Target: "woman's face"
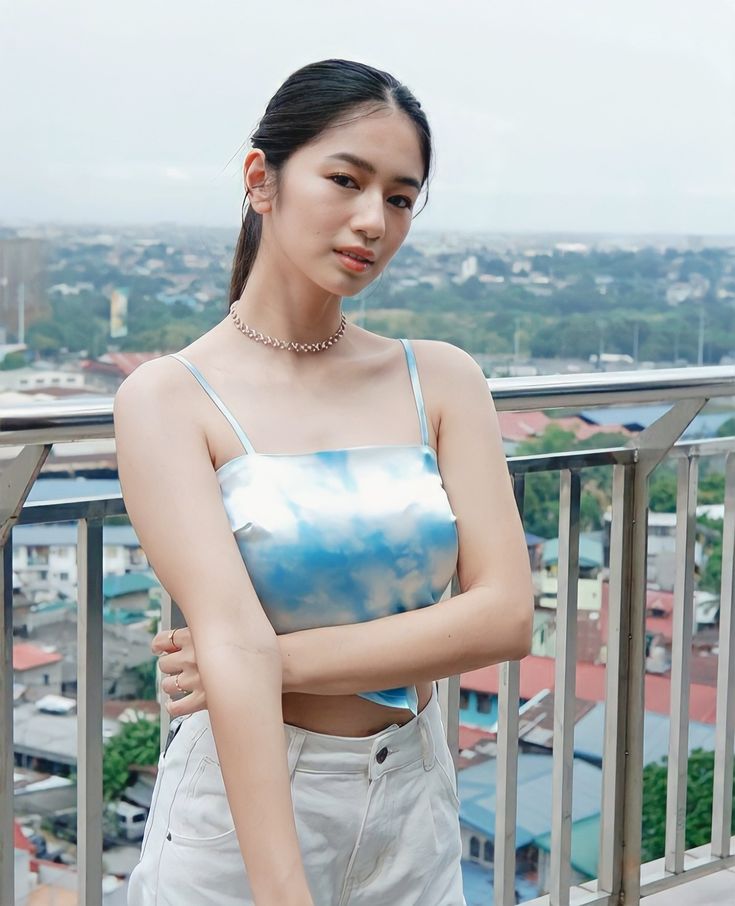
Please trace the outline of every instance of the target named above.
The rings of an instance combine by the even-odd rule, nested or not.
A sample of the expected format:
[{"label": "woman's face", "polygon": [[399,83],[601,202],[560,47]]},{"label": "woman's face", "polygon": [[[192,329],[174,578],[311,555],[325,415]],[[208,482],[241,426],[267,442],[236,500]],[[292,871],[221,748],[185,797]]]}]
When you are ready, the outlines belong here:
[{"label": "woman's face", "polygon": [[361,290],[383,270],[407,235],[423,176],[424,166],[416,127],[406,114],[391,107],[380,107],[345,124],[329,128],[313,142],[293,153],[281,171],[278,190],[268,217],[268,237],[292,265],[316,285],[335,295],[350,296]]}]

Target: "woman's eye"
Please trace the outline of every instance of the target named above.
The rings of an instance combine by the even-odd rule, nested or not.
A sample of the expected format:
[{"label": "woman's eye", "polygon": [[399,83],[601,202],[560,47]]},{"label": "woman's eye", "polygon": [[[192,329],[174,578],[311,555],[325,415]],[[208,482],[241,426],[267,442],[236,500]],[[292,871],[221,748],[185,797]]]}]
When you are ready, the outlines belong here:
[{"label": "woman's eye", "polygon": [[356,184],[353,179],[345,174],[336,174],[330,177],[335,183],[339,185],[347,188],[356,187]]},{"label": "woman's eye", "polygon": [[405,208],[410,210],[412,208],[413,204],[412,200],[408,197],[404,196],[394,196],[389,199],[391,203],[400,208]]}]

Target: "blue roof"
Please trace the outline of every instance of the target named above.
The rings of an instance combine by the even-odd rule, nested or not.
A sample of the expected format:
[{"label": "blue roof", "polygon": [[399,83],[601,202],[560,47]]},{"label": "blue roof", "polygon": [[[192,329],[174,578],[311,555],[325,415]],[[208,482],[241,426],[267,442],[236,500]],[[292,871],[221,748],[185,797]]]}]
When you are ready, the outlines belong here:
[{"label": "blue roof", "polygon": [[664,404],[656,404],[652,405],[608,407],[580,410],[579,415],[588,422],[602,426],[610,425],[615,426],[621,425],[636,429],[646,427],[670,409],[671,406]]},{"label": "blue roof", "polygon": [[[610,426],[623,425],[632,430],[637,430],[645,428],[669,410],[671,406],[664,404],[653,405],[608,407],[581,410],[578,415],[590,423],[602,426]],[[735,412],[718,412],[708,413],[704,412],[697,415],[681,437],[685,439],[692,439],[716,436],[717,431],[724,422],[735,416]]]},{"label": "blue roof", "polygon": [[[551,830],[552,782],[552,756],[544,754],[518,753],[518,799],[516,837],[516,847],[528,845],[538,836]],[[458,777],[460,801],[460,820],[463,825],[477,830],[494,840],[495,833],[496,791],[496,759],[490,759],[459,771]],[[581,759],[574,758],[573,779],[574,792],[572,810],[572,821],[600,814],[602,780],[601,769]]]},{"label": "blue roof", "polygon": [[78,477],[72,478],[49,478],[39,477],[32,487],[27,499],[35,502],[39,501],[120,495],[122,491],[118,479],[103,479]]},{"label": "blue roof", "polygon": [[545,541],[546,539],[540,536],[534,534],[530,532],[526,531],[525,536],[527,546],[534,546]]},{"label": "blue roof", "polygon": [[114,574],[107,575],[103,579],[103,597],[107,599],[121,596],[133,593],[147,591],[151,588],[158,587],[158,582],[149,574],[145,572],[135,572],[137,573]]},{"label": "blue roof", "polygon": [[[592,533],[580,533],[579,556],[580,566],[588,568],[601,567],[603,563],[603,543],[598,532]],[[559,538],[553,538],[545,542],[543,546],[542,559],[545,565],[558,562]]]},{"label": "blue roof", "polygon": [[115,608],[103,607],[103,621],[109,624],[122,625],[128,625],[141,622],[149,619],[146,614],[139,611],[131,611]]},{"label": "blue roof", "polygon": [[[461,864],[463,881],[463,891],[467,906],[494,906],[494,874],[493,870],[478,863],[468,860],[463,860]],[[539,896],[540,891],[537,886],[522,877],[515,877],[515,890],[520,896],[521,903]]]},{"label": "blue roof", "polygon": [[[605,704],[601,702],[596,705],[576,722],[574,736],[574,749],[577,754],[590,756],[601,759],[603,754],[604,736],[604,722]],[[644,764],[658,761],[668,752],[669,716],[646,711],[644,722]],[[694,748],[714,749],[715,735],[715,726],[695,721],[688,721],[689,749],[690,753]]]},{"label": "blue roof", "polygon": [[682,436],[686,439],[693,439],[717,436],[717,432],[721,425],[735,415],[735,413],[700,413],[692,422]]}]

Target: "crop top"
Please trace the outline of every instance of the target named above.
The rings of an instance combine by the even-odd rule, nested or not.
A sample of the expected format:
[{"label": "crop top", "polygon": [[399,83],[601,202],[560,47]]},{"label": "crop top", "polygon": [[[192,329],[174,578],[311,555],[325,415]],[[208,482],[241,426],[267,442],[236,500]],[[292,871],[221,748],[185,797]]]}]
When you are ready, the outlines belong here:
[{"label": "crop top", "polygon": [[[408,340],[402,339],[421,429],[421,444],[368,445],[294,454],[256,452],[244,431],[199,370],[179,353],[170,354],[186,366],[232,426],[245,451],[216,469],[225,509],[255,591],[275,631],[280,634],[317,627],[362,622],[431,605],[442,597],[456,569],[458,552],[456,520],[441,480],[435,450],[429,445],[427,423],[414,353]],[[359,696],[389,706],[417,710],[416,686],[361,692]]]}]

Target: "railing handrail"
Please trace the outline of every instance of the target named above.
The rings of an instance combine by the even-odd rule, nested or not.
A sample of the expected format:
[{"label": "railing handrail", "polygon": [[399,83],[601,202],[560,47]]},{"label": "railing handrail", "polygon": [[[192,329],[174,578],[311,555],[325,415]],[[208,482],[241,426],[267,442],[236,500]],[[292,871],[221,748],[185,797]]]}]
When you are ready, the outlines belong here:
[{"label": "railing handrail", "polygon": [[[706,366],[669,369],[587,373],[567,375],[548,375],[488,379],[488,385],[498,411],[518,411],[570,407],[673,402],[684,399],[735,396],[735,366]],[[62,442],[66,440],[113,438],[112,395],[89,398],[47,401],[35,401],[0,408],[0,445]]]}]

